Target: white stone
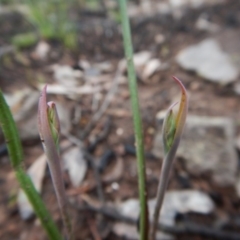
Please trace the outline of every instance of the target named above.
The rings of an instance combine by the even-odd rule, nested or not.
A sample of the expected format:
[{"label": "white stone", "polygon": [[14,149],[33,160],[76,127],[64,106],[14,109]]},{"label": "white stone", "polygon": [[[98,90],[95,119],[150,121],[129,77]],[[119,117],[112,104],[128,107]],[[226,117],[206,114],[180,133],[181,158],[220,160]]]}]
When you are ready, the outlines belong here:
[{"label": "white stone", "polygon": [[74,70],[72,67],[65,65],[61,66],[56,64],[56,65],[53,66],[54,76],[54,77],[58,83],[59,82],[62,85],[66,87],[75,87],[79,85],[82,81],[83,75],[82,71],[78,70]]},{"label": "white stone", "polygon": [[144,68],[142,73],[142,77],[143,79],[147,79],[153,75],[156,71],[160,69],[161,63],[159,59],[155,58],[150,60],[149,60],[145,67]]},{"label": "white stone", "polygon": [[224,1],[222,0],[169,0],[169,4],[174,8],[187,7],[198,8],[204,5],[214,4],[218,4]]},{"label": "white stone", "polygon": [[187,70],[192,70],[197,72],[201,76],[206,79],[211,81],[220,83],[225,84],[232,82],[236,80],[239,74],[239,70],[235,67],[231,60],[230,56],[223,52],[220,47],[217,41],[213,39],[206,39],[198,44],[190,46],[183,50],[177,55],[176,60],[179,65],[183,68]]},{"label": "white stone", "polygon": [[150,59],[152,54],[150,53],[152,52],[147,51],[143,51],[141,52],[135,53],[133,57],[134,64],[136,68],[142,67],[143,65],[147,64],[147,63]]},{"label": "white stone", "polygon": [[51,47],[50,46],[47,42],[43,41],[40,41],[37,45],[35,50],[34,52],[37,58],[41,59],[39,60],[44,60],[46,59]]}]

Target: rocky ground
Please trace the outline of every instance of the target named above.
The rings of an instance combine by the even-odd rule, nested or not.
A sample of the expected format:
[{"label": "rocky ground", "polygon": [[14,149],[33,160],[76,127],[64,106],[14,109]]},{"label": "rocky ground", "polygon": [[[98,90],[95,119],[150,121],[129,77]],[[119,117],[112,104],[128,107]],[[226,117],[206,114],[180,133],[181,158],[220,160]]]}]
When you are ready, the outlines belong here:
[{"label": "rocky ground", "polygon": [[[190,97],[188,119],[172,172],[160,219],[162,229],[157,239],[193,240],[208,239],[240,239],[239,223],[240,219],[239,137],[240,51],[240,2],[235,0],[216,1],[198,0],[185,0],[145,1],[129,2],[129,12],[133,34],[134,52],[134,60],[137,72],[140,102],[143,125],[146,160],[147,185],[150,213],[153,206],[163,156],[161,138],[161,130],[164,114],[169,105],[180,98],[180,90],[170,76],[174,75],[179,77],[186,87]],[[37,131],[37,107],[40,90],[48,82],[48,99],[56,101],[62,128],[62,137],[61,144],[63,173],[67,194],[71,205],[77,239],[107,239],[138,239],[136,226],[139,212],[136,162],[132,118],[123,51],[120,25],[108,14],[101,14],[97,12],[79,11],[78,18],[78,36],[79,48],[75,51],[66,50],[57,42],[40,40],[35,46],[21,50],[14,49],[10,44],[11,37],[16,33],[29,27],[20,14],[0,11],[0,85],[10,106],[18,126],[24,149],[26,167],[58,226],[62,230],[62,224],[49,172]],[[46,240],[46,236],[28,204],[23,193],[19,192],[19,187],[9,162],[2,134],[0,134],[0,239]],[[116,8],[110,1],[105,1],[108,9]],[[16,23],[20,24],[16,30]],[[85,157],[87,151],[89,157]]]}]

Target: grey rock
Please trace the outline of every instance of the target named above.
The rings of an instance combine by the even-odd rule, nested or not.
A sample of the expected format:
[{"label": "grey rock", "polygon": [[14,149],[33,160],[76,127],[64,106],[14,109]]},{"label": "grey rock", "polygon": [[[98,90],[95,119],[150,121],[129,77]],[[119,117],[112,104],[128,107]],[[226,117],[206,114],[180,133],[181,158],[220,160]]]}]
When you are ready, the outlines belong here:
[{"label": "grey rock", "polygon": [[[237,161],[238,163],[236,152],[234,148],[234,125],[232,120],[228,118],[216,117],[188,116],[183,135],[177,153],[177,157],[181,157],[185,163],[189,173],[196,175],[196,176],[205,172],[211,172],[214,181],[221,186],[233,185],[236,179],[237,169]],[[162,136],[161,121],[159,123],[159,129],[156,135],[154,143],[153,154],[158,157],[163,158]]]},{"label": "grey rock", "polygon": [[233,89],[234,87],[234,92],[239,95],[240,95],[240,82],[237,82],[235,83]]},{"label": "grey rock", "polygon": [[195,25],[197,29],[201,31],[205,31],[211,33],[215,33],[220,31],[221,29],[222,28],[218,25],[212,22],[208,19],[208,15],[204,14],[203,14],[197,19],[199,20],[197,20]]},{"label": "grey rock", "polygon": [[213,4],[220,3],[223,1],[221,0],[169,0],[169,2],[172,8],[188,7],[193,8],[198,8],[203,6],[204,5],[209,5]]},{"label": "grey rock", "polygon": [[239,173],[235,184],[235,186],[236,192],[239,198],[240,196],[240,175]]},{"label": "grey rock", "polygon": [[198,44],[190,46],[183,50],[177,55],[176,60],[179,65],[183,68],[187,70],[195,71],[201,76],[206,79],[210,81],[217,82],[222,84],[226,84],[232,82],[236,80],[239,74],[239,70],[235,66],[232,61],[229,55],[222,51],[218,42],[213,39],[206,39]]}]

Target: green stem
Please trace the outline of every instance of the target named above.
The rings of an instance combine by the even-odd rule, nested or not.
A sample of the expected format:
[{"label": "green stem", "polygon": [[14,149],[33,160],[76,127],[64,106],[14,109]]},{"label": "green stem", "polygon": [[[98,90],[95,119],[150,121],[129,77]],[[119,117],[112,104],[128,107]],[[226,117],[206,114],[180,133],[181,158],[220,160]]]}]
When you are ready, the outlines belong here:
[{"label": "green stem", "polygon": [[148,240],[148,213],[147,202],[146,179],[145,166],[144,153],[144,149],[143,138],[141,117],[140,115],[138,97],[136,75],[133,60],[133,54],[131,34],[130,27],[129,19],[127,13],[127,7],[126,0],[119,0],[120,10],[121,15],[123,36],[124,44],[125,55],[127,60],[127,64],[129,84],[129,89],[131,97],[131,101],[133,116],[134,129],[135,133],[136,147],[137,156],[138,176],[139,185],[140,211],[140,240]]},{"label": "green stem", "polygon": [[5,138],[11,163],[16,175],[16,177],[21,187],[25,193],[42,225],[46,232],[50,240],[58,240],[62,239],[61,235],[58,230],[40,196],[36,190],[29,176],[25,173],[22,160],[23,160],[23,152],[17,128],[9,108],[0,89],[0,125],[2,129]]}]

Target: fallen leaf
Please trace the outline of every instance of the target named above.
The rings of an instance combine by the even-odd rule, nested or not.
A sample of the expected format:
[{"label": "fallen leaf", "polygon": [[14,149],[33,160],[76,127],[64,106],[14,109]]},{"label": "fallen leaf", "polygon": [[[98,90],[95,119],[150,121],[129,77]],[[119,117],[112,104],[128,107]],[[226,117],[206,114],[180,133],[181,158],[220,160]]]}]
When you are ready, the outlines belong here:
[{"label": "fallen leaf", "polygon": [[64,164],[66,170],[68,171],[70,179],[74,187],[78,187],[82,182],[86,174],[87,170],[87,164],[82,152],[79,148],[80,147],[74,147],[64,153],[62,157]]}]

